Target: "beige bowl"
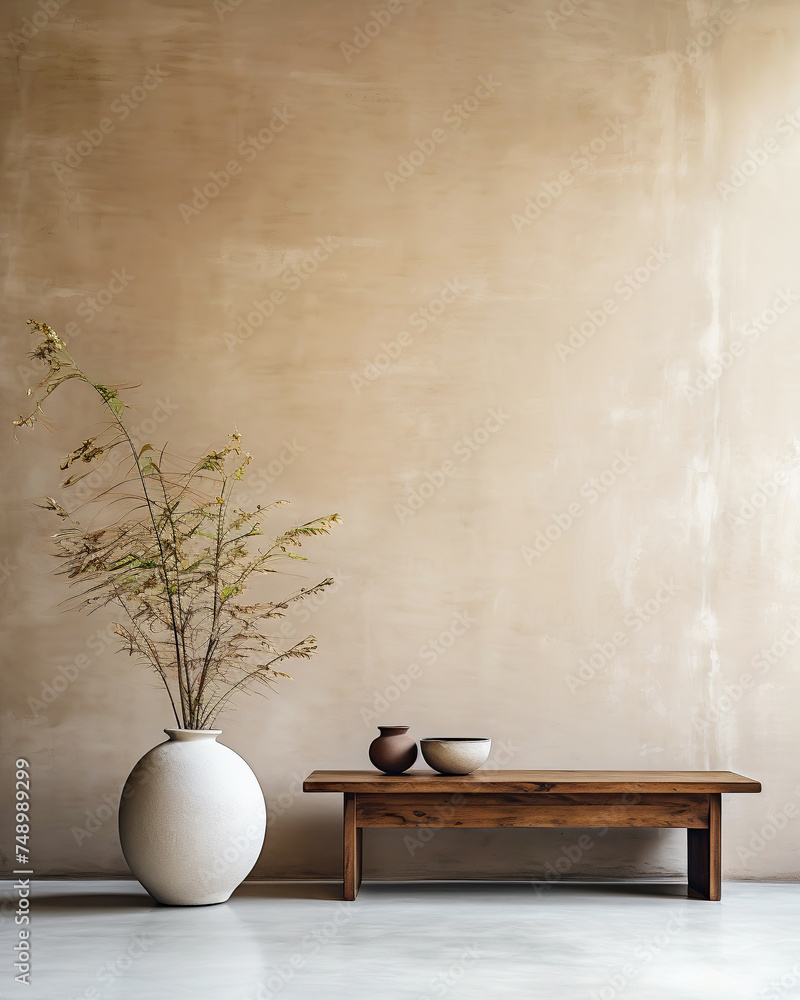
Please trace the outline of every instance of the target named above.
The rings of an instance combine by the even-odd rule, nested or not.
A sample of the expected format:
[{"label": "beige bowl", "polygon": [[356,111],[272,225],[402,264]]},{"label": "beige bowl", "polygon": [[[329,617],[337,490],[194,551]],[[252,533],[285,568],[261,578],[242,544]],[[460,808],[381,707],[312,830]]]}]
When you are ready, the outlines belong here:
[{"label": "beige bowl", "polygon": [[423,758],[430,767],[443,774],[469,774],[483,765],[489,756],[491,745],[491,738],[428,738],[420,740],[420,744]]}]

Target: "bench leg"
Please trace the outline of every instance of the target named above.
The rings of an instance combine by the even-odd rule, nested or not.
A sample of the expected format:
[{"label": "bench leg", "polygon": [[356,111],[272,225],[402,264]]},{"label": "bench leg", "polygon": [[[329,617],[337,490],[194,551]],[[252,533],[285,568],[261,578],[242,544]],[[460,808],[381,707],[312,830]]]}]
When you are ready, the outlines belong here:
[{"label": "bench leg", "polygon": [[349,901],[355,900],[361,883],[362,864],[361,864],[362,830],[356,826],[356,793],[346,793],[344,795],[343,838],[343,899]]},{"label": "bench leg", "polygon": [[709,829],[688,829],[688,880],[690,891],[704,899],[718,901],[721,897],[721,793],[709,794]]}]

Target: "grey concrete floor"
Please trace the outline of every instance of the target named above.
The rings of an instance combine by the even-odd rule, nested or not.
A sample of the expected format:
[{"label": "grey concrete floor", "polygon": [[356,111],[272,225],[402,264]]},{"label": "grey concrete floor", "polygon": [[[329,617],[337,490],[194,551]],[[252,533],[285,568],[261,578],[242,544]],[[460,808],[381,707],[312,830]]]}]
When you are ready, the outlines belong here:
[{"label": "grey concrete floor", "polygon": [[354,904],[339,901],[339,884],[316,882],[246,883],[228,903],[210,907],[172,908],[156,905],[137,883],[120,881],[36,882],[31,891],[31,986],[14,983],[12,950],[17,938],[10,882],[3,883],[0,998],[25,997],[40,1000],[162,999],[269,1000],[273,997],[332,1000],[450,997],[454,1000],[501,997],[584,998],[588,1000],[706,998],[773,1000],[800,997],[800,883],[725,883],[719,904],[686,898],[686,887],[674,884],[366,883]]}]

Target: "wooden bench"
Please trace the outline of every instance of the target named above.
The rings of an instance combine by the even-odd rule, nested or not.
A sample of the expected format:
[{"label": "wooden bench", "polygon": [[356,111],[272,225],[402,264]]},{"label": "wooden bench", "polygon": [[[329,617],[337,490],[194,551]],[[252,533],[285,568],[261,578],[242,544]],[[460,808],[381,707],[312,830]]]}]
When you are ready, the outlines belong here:
[{"label": "wooden bench", "polygon": [[457,777],[414,771],[391,777],[375,771],[315,771],[304,781],[304,792],[336,792],[344,795],[343,849],[343,899],[355,900],[361,881],[362,832],[364,828],[493,828],[497,827],[564,828],[686,828],[688,840],[688,880],[691,896],[718,901],[721,896],[721,793],[761,792],[760,782],[729,771],[564,771],[487,770]]}]

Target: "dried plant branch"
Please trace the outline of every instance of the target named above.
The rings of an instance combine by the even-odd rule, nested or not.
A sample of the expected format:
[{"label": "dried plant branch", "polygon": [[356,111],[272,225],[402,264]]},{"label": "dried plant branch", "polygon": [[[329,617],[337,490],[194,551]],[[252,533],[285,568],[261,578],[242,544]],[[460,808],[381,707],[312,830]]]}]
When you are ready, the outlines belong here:
[{"label": "dried plant branch", "polygon": [[[240,598],[255,576],[278,571],[272,564],[283,558],[304,558],[291,550],[310,536],[327,533],[340,516],[332,514],[295,527],[277,536],[265,550],[253,550],[253,540],[262,535],[261,520],[280,501],[248,511],[232,505],[236,485],[245,477],[250,455],[242,452],[240,435],[236,431],[222,450],[206,452],[194,465],[166,469],[166,445],[159,453],[148,443],[137,449],[124,419],[125,406],[118,389],[91,380],[78,366],[64,343],[46,322],[27,321],[40,339],[31,356],[48,367],[44,378],[28,391],[35,401],[32,413],[13,421],[18,429],[44,422],[43,403],[56,388],[74,378],[96,391],[110,416],[107,427],[72,450],[59,466],[70,473],[61,485],[66,490],[99,468],[113,449],[126,445],[132,461],[123,481],[105,486],[70,512],[52,496],[39,504],[62,520],[55,537],[62,572],[78,589],[75,603],[89,612],[111,604],[123,609],[128,623],[114,623],[127,653],[150,665],[165,685],[177,723],[188,729],[210,728],[234,694],[290,676],[273,668],[280,660],[310,657],[317,645],[312,635],[286,649],[261,629],[270,619],[282,617],[290,605],[333,584],[330,578],[295,592],[280,602],[245,604]],[[106,523],[81,525],[75,514],[90,503],[99,506]],[[125,503],[124,512],[113,520],[108,517],[112,506]],[[70,471],[79,463],[87,468],[79,473]]]}]

